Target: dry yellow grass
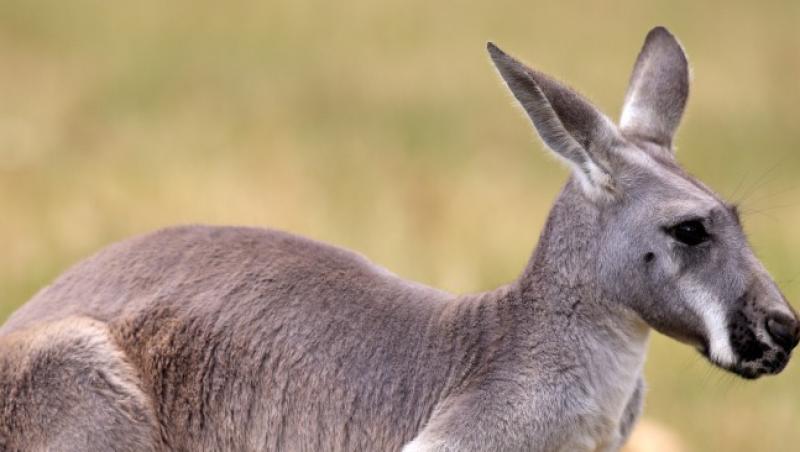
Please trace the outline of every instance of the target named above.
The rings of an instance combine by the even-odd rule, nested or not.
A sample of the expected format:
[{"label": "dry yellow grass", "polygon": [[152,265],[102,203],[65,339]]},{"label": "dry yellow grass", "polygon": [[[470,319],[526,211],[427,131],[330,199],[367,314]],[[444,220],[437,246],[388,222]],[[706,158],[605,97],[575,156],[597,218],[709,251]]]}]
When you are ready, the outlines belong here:
[{"label": "dry yellow grass", "polygon": [[[165,225],[198,222],[270,225],[356,249],[401,275],[457,292],[482,290],[512,279],[526,261],[565,171],[543,153],[489,65],[483,46],[489,38],[540,68],[571,82],[614,116],[621,103],[630,66],[646,31],[655,24],[667,25],[685,42],[696,75],[687,118],[679,136],[680,158],[689,169],[731,198],[749,195],[743,208],[754,245],[791,300],[800,295],[795,279],[800,269],[800,205],[796,204],[800,133],[795,121],[800,114],[800,2],[694,2],[684,1],[593,3],[571,1],[543,4],[507,1],[460,4],[414,0],[315,2],[272,0],[266,2],[144,1],[126,4],[89,0],[4,0],[0,2],[0,248],[0,320],[71,263],[110,242]],[[793,363],[782,376],[749,383],[714,371],[688,348],[655,336],[647,369],[650,385],[645,414],[676,434],[690,451],[792,451],[800,448],[800,365]]]}]

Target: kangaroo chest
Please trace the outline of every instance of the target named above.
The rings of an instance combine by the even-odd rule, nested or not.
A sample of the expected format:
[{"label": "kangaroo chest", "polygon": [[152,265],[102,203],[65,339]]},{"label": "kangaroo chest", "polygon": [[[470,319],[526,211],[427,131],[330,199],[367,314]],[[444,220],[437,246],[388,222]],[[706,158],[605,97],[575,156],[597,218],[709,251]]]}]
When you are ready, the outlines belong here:
[{"label": "kangaroo chest", "polygon": [[638,416],[641,404],[642,373],[646,349],[646,338],[623,342],[620,347],[592,347],[583,354],[586,358],[582,380],[573,385],[584,398],[573,400],[574,415],[580,426],[574,430],[575,438],[567,443],[573,445],[564,450],[616,450]]}]

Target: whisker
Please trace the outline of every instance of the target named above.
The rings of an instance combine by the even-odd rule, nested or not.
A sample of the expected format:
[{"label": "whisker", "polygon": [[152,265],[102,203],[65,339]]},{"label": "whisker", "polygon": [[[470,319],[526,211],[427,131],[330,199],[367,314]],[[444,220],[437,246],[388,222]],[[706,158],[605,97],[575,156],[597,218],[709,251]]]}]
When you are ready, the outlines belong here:
[{"label": "whisker", "polygon": [[768,213],[769,209],[763,209],[759,210],[751,211],[744,212],[748,215],[763,215],[767,217],[776,222],[780,222],[780,219],[777,217]]},{"label": "whisker", "polygon": [[742,188],[744,184],[744,183],[747,179],[747,173],[744,173],[740,179],[734,190],[730,194],[729,199],[737,199],[737,196]]},{"label": "whisker", "polygon": [[780,216],[776,216],[772,213],[778,213],[783,210],[791,208],[795,208],[800,205],[800,201],[795,202],[772,206],[766,206],[761,208],[753,209],[745,209],[741,211],[743,216],[746,217],[758,215],[762,215],[767,217],[776,222],[780,223],[784,219]]},{"label": "whisker", "polygon": [[775,172],[781,165],[786,158],[785,154],[784,156],[778,159],[778,161],[765,171],[757,178],[755,182],[750,185],[745,191],[743,197],[738,200],[736,204],[740,204],[744,202],[758,190],[771,174]]},{"label": "whisker", "polygon": [[758,197],[749,199],[746,203],[759,203],[765,200],[788,194],[800,189],[800,185],[794,185],[781,189],[776,192],[768,192]]}]

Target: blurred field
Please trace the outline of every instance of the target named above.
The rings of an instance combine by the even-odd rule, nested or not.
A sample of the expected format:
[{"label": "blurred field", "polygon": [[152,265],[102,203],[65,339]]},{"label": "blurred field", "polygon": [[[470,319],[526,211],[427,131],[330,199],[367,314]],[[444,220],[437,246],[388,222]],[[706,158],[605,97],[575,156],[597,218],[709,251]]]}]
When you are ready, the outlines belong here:
[{"label": "blurred field", "polygon": [[[485,290],[514,278],[524,265],[566,171],[546,155],[491,68],[483,46],[490,39],[539,68],[571,82],[616,118],[631,66],[646,31],[657,23],[669,26],[684,43],[694,68],[693,94],[678,141],[680,160],[695,174],[732,199],[741,201],[752,243],[790,299],[800,299],[799,181],[800,157],[800,2],[691,2],[687,1],[543,4],[503,1],[460,4],[411,0],[317,2],[272,0],[266,2],[144,1],[123,3],[94,0],[0,0],[0,320],[73,262],[120,238],[174,223],[218,223],[274,226],[355,249],[399,274],[456,292]],[[800,449],[800,363],[794,361],[782,376],[747,383],[713,370],[689,349],[655,335],[647,368],[650,389],[645,415],[668,427],[693,451],[795,451]]]}]

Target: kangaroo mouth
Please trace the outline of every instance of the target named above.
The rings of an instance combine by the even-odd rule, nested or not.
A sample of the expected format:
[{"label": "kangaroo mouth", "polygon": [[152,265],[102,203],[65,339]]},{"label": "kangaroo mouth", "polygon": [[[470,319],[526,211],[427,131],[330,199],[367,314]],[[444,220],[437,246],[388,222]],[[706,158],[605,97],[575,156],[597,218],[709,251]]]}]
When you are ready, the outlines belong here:
[{"label": "kangaroo mouth", "polygon": [[[708,341],[703,341],[702,345],[698,346],[698,351],[710,362],[715,366],[747,380],[754,380],[766,375],[774,375],[779,373],[785,368],[788,363],[791,355],[782,350],[778,350],[760,342],[756,344],[751,343],[747,344],[732,344],[737,355],[737,359],[731,363],[724,363],[710,355]],[[753,350],[757,348],[758,354]]]},{"label": "kangaroo mouth", "polygon": [[740,365],[736,362],[730,364],[721,362],[710,355],[709,348],[706,340],[701,345],[697,347],[698,352],[708,361],[716,367],[748,380],[757,379],[762,375],[760,374]]}]

